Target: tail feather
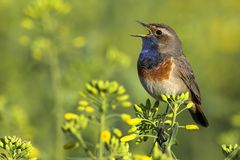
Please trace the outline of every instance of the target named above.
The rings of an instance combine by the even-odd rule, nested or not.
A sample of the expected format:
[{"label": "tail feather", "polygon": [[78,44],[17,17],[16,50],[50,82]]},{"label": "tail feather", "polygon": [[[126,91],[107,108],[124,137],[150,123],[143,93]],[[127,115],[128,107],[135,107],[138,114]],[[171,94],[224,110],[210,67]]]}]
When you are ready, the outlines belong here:
[{"label": "tail feather", "polygon": [[189,110],[194,121],[198,124],[204,127],[208,127],[209,125],[209,123],[206,117],[201,109],[200,105],[196,104],[190,109]]}]

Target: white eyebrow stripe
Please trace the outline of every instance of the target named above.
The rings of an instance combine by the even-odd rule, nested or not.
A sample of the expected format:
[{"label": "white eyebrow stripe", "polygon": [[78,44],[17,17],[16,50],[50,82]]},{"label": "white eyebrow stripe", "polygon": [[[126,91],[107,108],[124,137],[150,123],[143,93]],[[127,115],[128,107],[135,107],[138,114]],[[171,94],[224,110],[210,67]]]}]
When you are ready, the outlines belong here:
[{"label": "white eyebrow stripe", "polygon": [[163,28],[161,28],[161,31],[165,34],[172,37],[173,35],[167,30]]},{"label": "white eyebrow stripe", "polygon": [[[173,36],[168,30],[164,28],[160,28],[160,29],[162,32],[163,33],[169,36],[169,37],[173,37]],[[158,27],[154,27],[156,26],[152,27],[157,30],[158,30]]]}]

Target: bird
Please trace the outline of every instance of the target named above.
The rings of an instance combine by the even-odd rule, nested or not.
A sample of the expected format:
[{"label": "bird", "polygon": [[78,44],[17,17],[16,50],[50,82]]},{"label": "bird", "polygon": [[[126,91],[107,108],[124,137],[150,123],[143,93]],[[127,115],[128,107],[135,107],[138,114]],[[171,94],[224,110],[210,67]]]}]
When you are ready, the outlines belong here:
[{"label": "bird", "polygon": [[189,110],[192,117],[195,122],[200,125],[204,127],[208,127],[209,123],[205,115],[202,110],[202,107],[200,91],[191,66],[183,52],[181,40],[179,38],[176,32],[169,26],[165,24],[161,23],[152,23],[148,24],[138,21],[137,22],[147,29],[149,33],[145,35],[139,34],[131,35],[135,37],[140,37],[142,40],[142,48],[138,58],[137,65],[138,76],[143,87],[151,96],[157,100],[162,100],[160,95],[164,94],[177,95],[182,93],[189,92],[189,99],[193,102],[193,106]]}]

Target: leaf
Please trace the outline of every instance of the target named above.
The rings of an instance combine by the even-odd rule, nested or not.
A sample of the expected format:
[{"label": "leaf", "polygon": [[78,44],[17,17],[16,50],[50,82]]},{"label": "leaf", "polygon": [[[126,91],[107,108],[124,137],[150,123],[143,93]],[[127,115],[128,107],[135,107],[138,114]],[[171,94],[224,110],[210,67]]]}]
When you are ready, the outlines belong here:
[{"label": "leaf", "polygon": [[146,105],[147,110],[150,110],[151,107],[151,103],[149,99],[148,100],[147,98]]}]

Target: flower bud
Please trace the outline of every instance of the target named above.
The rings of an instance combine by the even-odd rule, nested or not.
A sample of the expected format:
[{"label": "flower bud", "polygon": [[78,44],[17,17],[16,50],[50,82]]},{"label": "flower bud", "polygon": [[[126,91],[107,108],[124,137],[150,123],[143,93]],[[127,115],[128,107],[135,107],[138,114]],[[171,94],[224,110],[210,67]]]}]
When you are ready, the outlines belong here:
[{"label": "flower bud", "polygon": [[167,96],[166,96],[162,94],[161,97],[163,101],[168,102],[168,100]]},{"label": "flower bud", "polygon": [[143,113],[142,108],[136,104],[134,106],[135,111],[140,112],[138,113]]},{"label": "flower bud", "polygon": [[186,107],[187,108],[189,109],[193,107],[193,103],[191,102],[189,102]]},{"label": "flower bud", "polygon": [[132,140],[136,138],[138,136],[135,134],[131,134],[126,136],[125,136],[120,139],[121,142],[127,142]]},{"label": "flower bud", "polygon": [[189,125],[187,125],[185,126],[186,130],[192,131],[196,131],[200,129],[199,128],[197,125],[193,124]]}]

